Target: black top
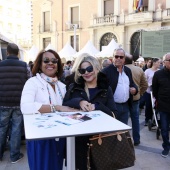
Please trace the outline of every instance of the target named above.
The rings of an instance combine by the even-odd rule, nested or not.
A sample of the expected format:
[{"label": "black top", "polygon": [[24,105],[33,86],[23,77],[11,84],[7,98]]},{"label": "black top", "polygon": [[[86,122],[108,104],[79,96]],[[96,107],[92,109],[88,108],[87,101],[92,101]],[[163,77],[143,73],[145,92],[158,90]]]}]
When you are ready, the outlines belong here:
[{"label": "black top", "polygon": [[[117,68],[112,64],[110,65],[102,70],[102,71],[107,77],[109,81],[109,85],[111,86],[113,93],[114,94],[118,83],[119,73],[117,70]],[[124,71],[127,76],[128,76],[130,84],[130,87],[134,87],[136,89],[136,93],[135,96],[138,92],[138,89],[132,78],[132,74],[130,69],[128,67],[124,66]],[[132,106],[133,98],[133,97],[130,93],[130,97],[128,101],[129,105]]]},{"label": "black top", "polygon": [[170,70],[169,70],[165,68],[164,68],[161,70],[156,71],[153,77],[152,84],[153,96],[156,98],[157,102],[158,111],[167,112],[169,112],[170,114],[170,106],[169,108],[170,100]]},{"label": "black top", "polygon": [[26,62],[20,61],[17,56],[8,56],[7,59],[0,62],[0,106],[12,107],[16,106],[20,106],[21,92],[22,94],[23,87],[28,78],[27,73],[27,66]]},{"label": "black top", "polygon": [[80,105],[79,104],[81,100],[85,100],[93,104],[95,104],[95,110],[100,110],[111,116],[113,111],[116,115],[117,111],[116,106],[113,97],[113,95],[111,87],[107,84],[108,81],[106,77],[103,73],[100,72],[98,75],[97,82],[97,88],[92,89],[91,88],[89,92],[90,94],[90,100],[88,97],[86,92],[84,88],[86,86],[82,77],[79,79],[79,83],[74,83],[69,86],[69,88],[66,93],[63,101],[63,105],[68,106],[75,108],[80,109]]}]

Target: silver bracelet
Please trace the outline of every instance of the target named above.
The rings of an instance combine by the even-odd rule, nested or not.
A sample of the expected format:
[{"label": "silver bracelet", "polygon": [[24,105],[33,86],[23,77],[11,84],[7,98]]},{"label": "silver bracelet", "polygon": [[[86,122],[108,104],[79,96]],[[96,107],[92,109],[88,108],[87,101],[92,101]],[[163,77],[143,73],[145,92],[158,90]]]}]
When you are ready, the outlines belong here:
[{"label": "silver bracelet", "polygon": [[51,113],[53,113],[53,105],[50,105]]},{"label": "silver bracelet", "polygon": [[54,105],[52,105],[53,113],[57,112],[56,111],[56,109]]}]

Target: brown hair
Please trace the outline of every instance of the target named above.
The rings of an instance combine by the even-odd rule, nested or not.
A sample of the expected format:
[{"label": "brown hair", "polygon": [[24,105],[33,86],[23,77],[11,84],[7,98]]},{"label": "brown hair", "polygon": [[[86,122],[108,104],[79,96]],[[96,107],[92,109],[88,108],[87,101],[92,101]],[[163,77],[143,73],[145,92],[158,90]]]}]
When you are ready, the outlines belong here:
[{"label": "brown hair", "polygon": [[151,68],[153,65],[153,63],[155,63],[159,60],[161,59],[158,58],[152,58],[151,61]]},{"label": "brown hair", "polygon": [[57,52],[54,51],[54,50],[48,49],[50,50],[44,51],[45,50],[40,51],[36,58],[35,62],[34,60],[34,65],[32,69],[32,73],[34,77],[37,73],[41,73],[42,71],[41,72],[41,67],[43,55],[44,53],[48,52],[52,53],[55,57],[56,58],[58,59],[58,64],[57,62],[58,67],[58,71],[56,73],[57,78],[60,78],[61,77],[63,73],[63,69],[62,64],[60,57]]},{"label": "brown hair", "polygon": [[19,49],[17,45],[13,43],[9,43],[7,46],[7,51],[10,55],[14,54],[12,55],[18,55],[19,51]]}]

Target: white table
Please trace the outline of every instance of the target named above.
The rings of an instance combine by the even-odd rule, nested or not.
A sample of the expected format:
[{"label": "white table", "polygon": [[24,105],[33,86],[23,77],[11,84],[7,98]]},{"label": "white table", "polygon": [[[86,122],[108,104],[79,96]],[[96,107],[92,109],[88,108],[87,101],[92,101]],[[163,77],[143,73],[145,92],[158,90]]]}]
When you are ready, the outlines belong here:
[{"label": "white table", "polygon": [[[45,139],[63,137],[67,137],[67,170],[74,170],[75,168],[75,136],[79,136],[86,135],[104,133],[119,131],[125,130],[129,130],[132,128],[131,127],[111,117],[100,111],[95,111],[91,112],[88,112],[88,114],[99,114],[100,116],[92,118],[92,119],[87,121],[75,124],[68,126],[63,124],[57,123],[57,126],[55,120],[57,120],[58,115],[56,114],[61,114],[62,112],[48,114],[36,115],[38,114],[32,115],[24,115],[24,122],[26,139],[28,140]],[[41,128],[41,122],[45,124],[45,126]],[[43,120],[44,118],[46,119],[47,118],[49,120]],[[46,115],[50,115],[48,116],[50,117],[46,116]],[[52,116],[51,118],[50,116],[51,114]]]}]

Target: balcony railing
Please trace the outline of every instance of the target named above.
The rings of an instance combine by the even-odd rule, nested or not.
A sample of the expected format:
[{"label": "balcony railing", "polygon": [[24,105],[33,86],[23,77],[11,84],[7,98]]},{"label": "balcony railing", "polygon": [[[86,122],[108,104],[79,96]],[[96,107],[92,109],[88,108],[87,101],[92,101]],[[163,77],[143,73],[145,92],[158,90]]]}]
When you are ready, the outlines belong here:
[{"label": "balcony railing", "polygon": [[170,16],[170,9],[167,9],[167,16]]},{"label": "balcony railing", "polygon": [[167,9],[163,11],[162,14],[162,19],[164,20],[168,20],[169,22],[170,18],[170,9]]},{"label": "balcony railing", "polygon": [[74,23],[68,23],[64,26],[66,26],[65,29],[66,30],[70,31],[74,30],[74,26],[77,25],[77,29],[81,29],[82,27],[82,25],[81,21],[74,21]]},{"label": "balcony railing", "polygon": [[145,12],[133,13],[126,15],[125,16],[125,24],[137,23],[144,22],[152,22],[154,18],[153,17],[153,12],[147,11]]},{"label": "balcony railing", "polygon": [[112,25],[129,25],[139,23],[144,23],[153,22],[162,21],[160,22],[167,21],[167,19],[169,23],[170,19],[170,9],[166,9],[166,10],[146,11],[136,13],[124,14],[123,13],[117,16],[112,14],[110,15],[105,16],[101,17],[93,17],[91,20],[90,25],[95,27],[95,26]]},{"label": "balcony railing", "polygon": [[97,17],[93,19],[93,24],[95,25],[108,24],[115,24],[115,18],[114,14],[109,14],[111,15],[106,15],[103,17]]},{"label": "balcony railing", "polygon": [[48,25],[40,25],[39,28],[39,33],[52,32],[54,32],[52,25],[52,24]]}]

